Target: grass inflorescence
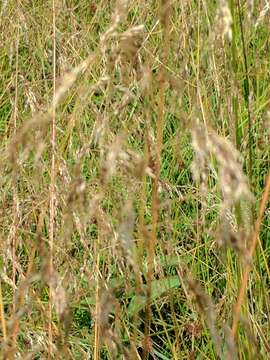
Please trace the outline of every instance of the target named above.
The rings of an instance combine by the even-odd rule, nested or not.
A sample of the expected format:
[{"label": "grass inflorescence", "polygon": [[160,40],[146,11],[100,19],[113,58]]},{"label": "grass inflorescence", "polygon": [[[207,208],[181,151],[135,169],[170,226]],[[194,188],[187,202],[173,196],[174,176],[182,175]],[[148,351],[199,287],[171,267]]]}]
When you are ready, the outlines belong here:
[{"label": "grass inflorescence", "polygon": [[241,359],[268,359],[270,355],[270,267],[269,176],[270,141],[269,5],[267,1],[204,1],[79,0],[23,1],[7,0],[0,4],[0,138],[1,203],[0,216],[0,356],[4,359]]}]

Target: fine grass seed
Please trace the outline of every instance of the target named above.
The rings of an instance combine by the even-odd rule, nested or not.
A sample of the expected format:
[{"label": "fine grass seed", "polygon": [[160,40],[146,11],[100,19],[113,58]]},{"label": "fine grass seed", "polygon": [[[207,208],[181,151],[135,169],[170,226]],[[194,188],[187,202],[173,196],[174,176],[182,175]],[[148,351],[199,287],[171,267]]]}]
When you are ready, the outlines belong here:
[{"label": "fine grass seed", "polygon": [[269,184],[270,138],[269,5],[267,1],[205,1],[79,0],[21,1],[3,0],[0,5],[0,182],[0,359],[160,359],[270,359],[270,237]]}]

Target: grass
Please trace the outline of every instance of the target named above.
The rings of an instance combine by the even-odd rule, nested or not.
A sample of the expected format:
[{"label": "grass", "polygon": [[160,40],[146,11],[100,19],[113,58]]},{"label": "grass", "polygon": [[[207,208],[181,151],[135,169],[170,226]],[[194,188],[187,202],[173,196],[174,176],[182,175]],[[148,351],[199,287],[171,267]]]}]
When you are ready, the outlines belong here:
[{"label": "grass", "polygon": [[266,2],[219,1],[93,1],[79,0],[18,2],[2,1],[0,22],[1,38],[0,61],[0,168],[1,172],[0,249],[0,324],[1,358],[8,359],[181,359],[268,359],[270,354],[269,291],[270,280],[269,163],[270,158],[269,61],[269,12]]}]

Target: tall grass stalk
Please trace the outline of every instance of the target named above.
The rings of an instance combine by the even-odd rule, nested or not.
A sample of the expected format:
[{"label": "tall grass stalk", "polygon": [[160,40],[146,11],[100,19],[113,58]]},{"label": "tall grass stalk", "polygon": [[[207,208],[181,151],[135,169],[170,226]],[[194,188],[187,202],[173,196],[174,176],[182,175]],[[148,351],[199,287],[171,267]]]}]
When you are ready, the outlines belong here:
[{"label": "tall grass stalk", "polygon": [[[49,262],[48,266],[49,272],[49,297],[48,336],[49,343],[48,352],[48,356],[50,360],[53,356],[53,328],[52,324],[53,320],[52,316],[53,306],[53,291],[52,284],[54,273],[54,264],[53,264],[55,229],[55,211],[56,189],[56,177],[57,173],[56,168],[56,111],[55,106],[53,106],[51,116],[51,158],[50,185],[50,189],[49,193],[50,195],[49,218]],[[52,0],[52,35],[53,51],[52,55],[53,71],[52,78],[53,76],[53,103],[55,103],[56,93],[56,26],[56,5],[55,0]]]}]

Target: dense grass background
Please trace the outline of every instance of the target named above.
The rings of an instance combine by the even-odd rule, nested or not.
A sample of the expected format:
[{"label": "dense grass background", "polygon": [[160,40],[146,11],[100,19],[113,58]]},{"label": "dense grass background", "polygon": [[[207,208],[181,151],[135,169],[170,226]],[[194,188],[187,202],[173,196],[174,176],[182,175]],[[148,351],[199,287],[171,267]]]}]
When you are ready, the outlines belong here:
[{"label": "dense grass background", "polygon": [[[168,1],[118,1],[90,0],[20,1],[8,0],[1,3],[0,30],[0,129],[1,211],[0,221],[1,251],[0,274],[1,358],[6,359],[215,359],[267,359],[270,355],[270,268],[270,210],[267,206],[261,219],[259,209],[266,183],[270,156],[269,1]],[[238,295],[246,273],[249,277],[243,300]],[[260,237],[253,227],[259,217]],[[251,250],[252,238],[257,241],[256,253]],[[243,306],[235,311],[236,302]]]}]

